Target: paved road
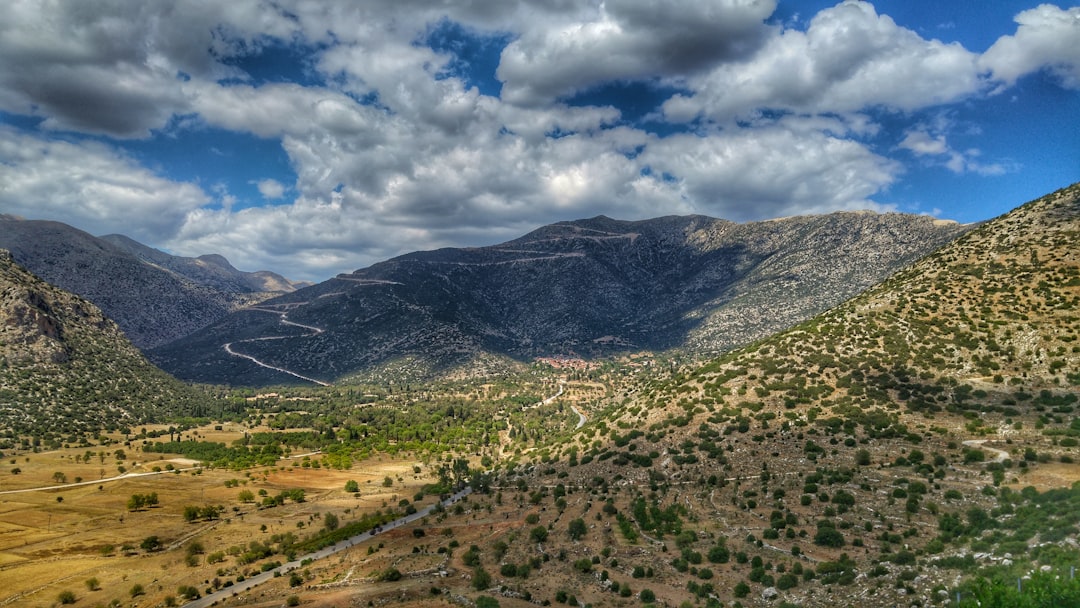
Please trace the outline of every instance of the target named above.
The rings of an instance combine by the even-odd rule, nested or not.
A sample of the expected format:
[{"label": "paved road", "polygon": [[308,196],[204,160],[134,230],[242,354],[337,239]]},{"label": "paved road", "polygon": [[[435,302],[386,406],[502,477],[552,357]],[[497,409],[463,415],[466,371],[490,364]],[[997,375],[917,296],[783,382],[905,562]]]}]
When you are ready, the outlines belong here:
[{"label": "paved road", "polygon": [[[301,567],[301,563],[306,560],[318,560],[335,554],[374,537],[376,533],[369,531],[342,541],[336,544],[298,558],[270,571],[264,572],[211,594],[184,604],[182,608],[205,608],[238,594],[245,592],[266,581]],[[399,527],[426,517],[435,509],[435,503],[419,510],[415,513],[390,522],[382,526],[383,531]],[[471,487],[467,487],[438,504],[445,506],[455,503],[472,492]]]}]

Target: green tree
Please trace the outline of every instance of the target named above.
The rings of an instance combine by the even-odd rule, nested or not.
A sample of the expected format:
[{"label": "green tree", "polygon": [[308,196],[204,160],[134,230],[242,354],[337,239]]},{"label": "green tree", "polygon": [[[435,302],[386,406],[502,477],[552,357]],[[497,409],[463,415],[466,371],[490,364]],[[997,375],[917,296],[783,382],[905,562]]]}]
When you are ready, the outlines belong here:
[{"label": "green tree", "polygon": [[492,581],[491,575],[481,567],[474,568],[472,576],[472,587],[478,591],[482,591],[491,587]]},{"label": "green tree", "polygon": [[333,531],[337,529],[339,525],[339,517],[332,513],[327,513],[323,515],[323,524],[325,529],[329,531]]},{"label": "green tree", "polygon": [[548,534],[547,529],[543,526],[536,526],[530,530],[530,536],[534,541],[539,543],[546,541]]},{"label": "green tree", "polygon": [[354,480],[348,480],[346,483],[344,488],[346,492],[352,493],[356,493],[360,491],[359,488],[358,482]]},{"label": "green tree", "polygon": [[587,526],[582,518],[577,518],[570,521],[568,527],[569,534],[572,540],[577,540],[583,538],[587,532]]}]

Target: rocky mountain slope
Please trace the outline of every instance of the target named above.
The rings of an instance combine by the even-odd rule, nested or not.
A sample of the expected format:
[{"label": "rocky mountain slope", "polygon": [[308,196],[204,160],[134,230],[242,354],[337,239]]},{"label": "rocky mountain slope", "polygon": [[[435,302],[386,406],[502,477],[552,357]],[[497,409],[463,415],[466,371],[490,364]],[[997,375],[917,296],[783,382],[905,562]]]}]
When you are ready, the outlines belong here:
[{"label": "rocky mountain slope", "polygon": [[[691,596],[764,607],[784,600],[800,606],[862,605],[867,606],[942,605],[959,596],[971,606],[991,588],[976,578],[999,580],[998,599],[1036,570],[1063,579],[1080,556],[1074,505],[1080,504],[1080,417],[1080,183],[1023,206],[975,230],[841,306],[752,345],[666,379],[639,382],[574,436],[536,455],[545,465],[521,487],[587,487],[613,507],[603,509],[612,540],[643,547],[633,561],[620,549],[621,569],[658,563],[654,579],[641,582],[616,577],[635,586],[646,584],[672,606]],[[558,573],[577,597],[605,606],[602,586],[565,568]],[[1021,605],[1017,596],[993,605]]]},{"label": "rocky mountain slope", "polygon": [[116,429],[173,415],[205,411],[205,398],[155,367],[128,341],[118,327],[93,304],[42,281],[18,265],[9,253],[0,249],[0,445],[29,434],[47,442],[51,440],[74,441],[73,437],[90,436],[101,429]]},{"label": "rocky mountain slope", "polygon": [[93,302],[118,323],[134,344],[145,349],[167,343],[209,324],[236,309],[294,290],[297,286],[280,276],[268,272],[249,273],[236,270],[220,255],[186,258],[169,255],[119,235],[98,238],[60,222],[25,220],[0,214],[0,247],[10,251],[15,260],[43,279]]},{"label": "rocky mountain slope", "polygon": [[920,216],[867,213],[839,213],[744,224],[697,216],[626,222],[603,217],[548,225],[516,240],[489,247],[418,252],[398,257],[236,313],[195,334],[152,352],[153,360],[183,379],[239,384],[298,382],[305,378],[330,382],[394,363],[419,374],[445,371],[503,355],[522,360],[553,354],[574,354],[586,357],[625,350],[686,348],[697,353],[717,353],[771,334],[837,304],[965,232],[969,228]]}]

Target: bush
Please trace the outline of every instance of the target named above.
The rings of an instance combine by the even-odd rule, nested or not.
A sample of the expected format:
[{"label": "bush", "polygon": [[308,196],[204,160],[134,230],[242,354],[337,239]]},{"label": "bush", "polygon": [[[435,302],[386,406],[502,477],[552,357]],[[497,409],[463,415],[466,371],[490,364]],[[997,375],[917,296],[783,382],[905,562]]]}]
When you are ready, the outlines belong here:
[{"label": "bush", "polygon": [[71,604],[75,603],[76,599],[75,593],[69,590],[61,591],[58,597],[58,601],[62,604]]},{"label": "bush", "polygon": [[748,584],[743,581],[738,582],[733,589],[733,595],[737,598],[744,598],[748,596],[750,592],[750,588]]},{"label": "bush", "polygon": [[643,589],[639,595],[641,601],[645,603],[651,603],[656,601],[656,597],[654,592],[649,589]]},{"label": "bush", "polygon": [[295,595],[290,595],[286,600],[286,606],[292,607],[299,606],[300,602],[300,598]]}]

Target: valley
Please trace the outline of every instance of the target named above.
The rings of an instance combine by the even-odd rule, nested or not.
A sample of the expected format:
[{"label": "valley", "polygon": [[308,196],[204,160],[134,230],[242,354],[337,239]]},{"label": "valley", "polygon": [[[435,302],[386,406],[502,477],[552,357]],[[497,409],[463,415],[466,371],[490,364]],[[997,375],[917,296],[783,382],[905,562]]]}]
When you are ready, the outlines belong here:
[{"label": "valley", "polygon": [[[1080,463],[1080,190],[1076,184],[973,228],[849,298],[720,353],[686,348],[580,352],[597,338],[636,344],[609,319],[531,357],[464,347],[509,336],[486,319],[484,339],[467,332],[470,308],[446,309],[448,289],[470,278],[416,269],[520,267],[523,246],[423,253],[238,311],[166,352],[177,358],[191,345],[193,374],[258,380],[249,384],[174,384],[139,357],[94,307],[6,265],[8,320],[5,327],[4,397],[32,416],[7,416],[0,442],[0,576],[10,582],[0,604],[16,606],[331,606],[609,606],[750,607],[1071,605],[1080,600]],[[582,224],[553,225],[531,236],[529,251],[575,253],[593,246],[648,242],[642,225],[631,239],[624,225],[605,218]],[[579,281],[557,294],[546,280],[534,288],[545,301],[592,298]],[[585,261],[589,255],[530,261],[528,267]],[[421,342],[454,357],[425,360]],[[119,378],[142,391],[122,402]],[[623,323],[630,298],[609,312]],[[87,402],[112,404],[108,419]],[[345,360],[379,363],[362,369],[339,363]],[[657,251],[619,249],[620,257]]]}]

